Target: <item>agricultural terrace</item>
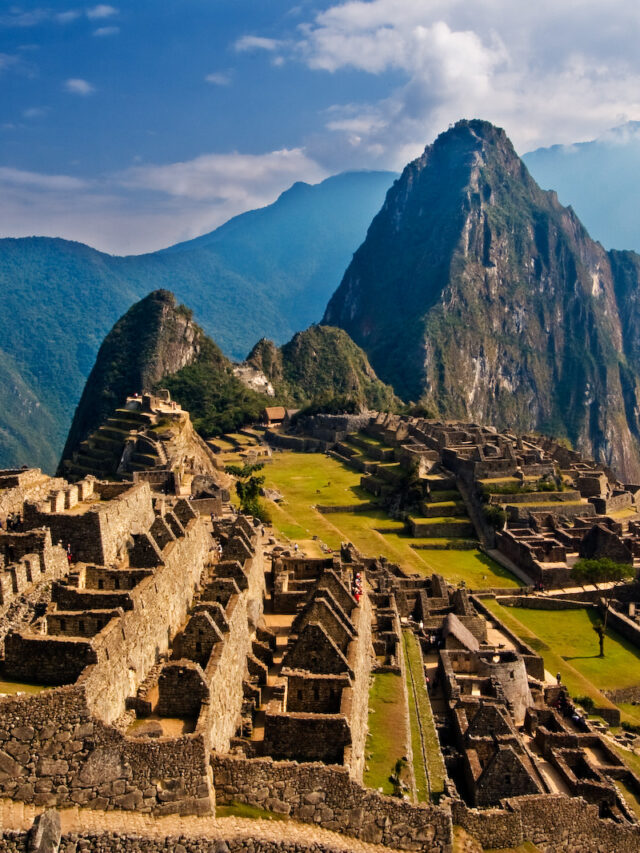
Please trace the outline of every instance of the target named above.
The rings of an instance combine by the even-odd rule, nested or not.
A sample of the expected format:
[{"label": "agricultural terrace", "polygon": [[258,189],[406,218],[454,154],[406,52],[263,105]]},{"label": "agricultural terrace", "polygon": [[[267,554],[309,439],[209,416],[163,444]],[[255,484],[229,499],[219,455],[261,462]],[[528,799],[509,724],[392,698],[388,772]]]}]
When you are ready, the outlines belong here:
[{"label": "agricultural terrace", "polygon": [[[455,548],[456,538],[411,536],[401,521],[391,519],[360,486],[361,474],[342,462],[323,454],[316,453],[302,454],[280,451],[265,465],[266,487],[277,489],[285,497],[282,504],[269,503],[273,524],[282,535],[297,543],[310,555],[321,555],[319,541],[336,550],[342,541],[350,541],[359,551],[369,556],[382,556],[402,566],[406,571],[428,576],[435,572],[442,574],[452,585],[465,581],[469,588],[516,587],[520,583],[512,574],[475,548]],[[315,505],[346,508],[343,512],[320,513]]]},{"label": "agricultural terrace", "polygon": [[[516,634],[543,656],[546,669],[554,676],[560,671],[564,683],[573,697],[590,696],[598,706],[612,706],[603,691],[629,687],[640,683],[640,654],[637,649],[614,631],[607,629],[604,658],[599,657],[598,637],[592,627],[597,616],[590,610],[572,610],[552,611],[523,608],[503,607],[495,599],[485,599],[483,603]],[[621,703],[619,706],[623,719],[640,725],[640,706]]]}]

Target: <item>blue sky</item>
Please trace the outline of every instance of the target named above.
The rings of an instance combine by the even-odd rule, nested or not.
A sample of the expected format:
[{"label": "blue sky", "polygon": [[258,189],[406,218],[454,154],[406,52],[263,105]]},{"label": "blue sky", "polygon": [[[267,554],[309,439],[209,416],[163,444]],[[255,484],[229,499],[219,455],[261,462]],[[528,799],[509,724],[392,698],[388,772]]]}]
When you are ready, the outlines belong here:
[{"label": "blue sky", "polygon": [[354,0],[348,3],[262,0],[131,0],[127,3],[77,4],[57,1],[0,6],[0,236],[59,235],[114,252],[144,252],[203,233],[241,211],[266,204],[297,179],[314,181],[349,168],[399,168],[458,117],[484,117],[504,126],[521,152],[543,145],[588,140],[625,121],[640,118],[640,18],[636,4],[621,0],[541,0],[529,8],[510,0]]}]

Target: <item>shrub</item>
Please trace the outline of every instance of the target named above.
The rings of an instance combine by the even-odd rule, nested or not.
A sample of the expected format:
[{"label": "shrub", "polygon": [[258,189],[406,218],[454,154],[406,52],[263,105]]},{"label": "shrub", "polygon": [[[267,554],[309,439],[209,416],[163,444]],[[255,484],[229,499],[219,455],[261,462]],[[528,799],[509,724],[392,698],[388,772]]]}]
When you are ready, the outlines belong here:
[{"label": "shrub", "polygon": [[575,702],[579,704],[584,708],[587,713],[592,713],[595,707],[595,702],[591,697],[587,696],[581,696],[579,697],[575,697]]},{"label": "shrub", "polygon": [[487,505],[483,507],[484,513],[484,517],[488,524],[496,530],[499,530],[503,528],[507,517],[506,513],[501,507],[494,505]]}]

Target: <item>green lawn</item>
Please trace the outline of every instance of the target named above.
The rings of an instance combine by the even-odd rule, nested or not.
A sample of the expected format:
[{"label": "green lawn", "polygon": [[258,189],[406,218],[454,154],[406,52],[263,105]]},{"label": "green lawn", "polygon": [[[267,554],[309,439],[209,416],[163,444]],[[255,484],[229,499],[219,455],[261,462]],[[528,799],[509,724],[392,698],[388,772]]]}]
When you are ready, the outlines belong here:
[{"label": "green lawn", "polygon": [[341,512],[322,515],[312,505],[345,506],[370,502],[372,497],[359,486],[360,474],[341,462],[323,454],[300,454],[285,452],[275,454],[265,467],[266,485],[279,490],[286,500],[283,505],[269,504],[274,526],[285,536],[297,542],[309,541],[314,534],[332,548],[338,548],[342,541],[350,541],[366,556],[382,556],[400,565],[408,572],[416,572],[427,576],[438,571],[454,584],[464,580],[470,588],[515,587],[520,584],[509,572],[476,550],[417,551],[411,546],[428,540],[413,538],[405,532],[404,523],[389,518],[383,510],[374,509],[363,512]]},{"label": "green lawn", "polygon": [[396,762],[405,755],[407,738],[406,721],[406,706],[401,676],[394,673],[376,673],[373,678],[369,694],[369,713],[368,724],[369,730],[366,743],[366,769],[364,773],[364,782],[367,787],[376,789],[381,788],[385,794],[393,794],[394,787],[389,778],[394,770]]},{"label": "green lawn", "polygon": [[286,815],[272,812],[244,803],[234,802],[227,805],[217,805],[215,812],[216,818],[234,817],[281,821],[289,819]]},{"label": "green lawn", "polygon": [[[483,603],[510,628],[543,656],[546,669],[554,675],[559,672],[572,697],[590,695],[598,705],[612,705],[601,691],[627,687],[640,683],[640,653],[635,647],[613,631],[608,630],[605,642],[605,658],[599,658],[598,638],[592,627],[595,616],[585,610],[548,611],[525,608],[503,608],[494,599],[488,599]],[[632,722],[640,723],[640,706],[620,705],[622,716]]]},{"label": "green lawn", "polygon": [[[430,703],[425,684],[422,656],[418,640],[410,630],[404,630],[403,639],[409,701],[409,710],[414,771],[418,801],[425,802],[432,800],[437,802],[444,791],[446,773]],[[423,753],[423,738],[426,757],[426,768]]]}]

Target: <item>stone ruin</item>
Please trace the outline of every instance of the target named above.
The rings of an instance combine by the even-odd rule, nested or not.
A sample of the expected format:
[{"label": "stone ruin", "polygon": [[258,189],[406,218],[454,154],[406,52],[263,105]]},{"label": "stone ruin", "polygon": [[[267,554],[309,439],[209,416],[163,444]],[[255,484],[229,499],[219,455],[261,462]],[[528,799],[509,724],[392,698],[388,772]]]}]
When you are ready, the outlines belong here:
[{"label": "stone ruin", "polygon": [[[615,781],[639,794],[640,784],[588,721],[579,716],[563,688],[548,687],[541,658],[490,617],[477,597],[448,585],[441,576],[409,576],[388,561],[364,558],[349,546],[323,558],[307,558],[275,546],[266,555],[261,524],[224,506],[214,515],[187,498],[153,489],[151,481],[107,482],[87,476],[72,484],[31,471],[0,472],[0,505],[20,514],[20,529],[0,532],[0,796],[46,808],[77,805],[100,810],[133,810],[156,814],[210,814],[218,803],[243,802],[369,841],[402,849],[449,853],[454,821],[478,837],[516,844],[529,837],[551,844],[558,819],[574,822],[568,844],[579,837],[585,849],[638,849],[638,826]],[[363,786],[370,672],[391,671],[405,676],[402,631],[413,631],[419,641],[447,778],[441,802],[416,803],[383,795]],[[118,849],[116,839],[102,841],[105,850]],[[572,818],[573,798],[583,814]]]},{"label": "stone ruin", "polygon": [[62,460],[60,467],[67,480],[75,482],[93,476],[103,480],[116,478],[136,482],[147,481],[153,490],[170,495],[181,495],[193,482],[192,495],[209,501],[209,512],[221,513],[222,503],[230,497],[219,483],[221,479],[215,454],[207,444],[194,430],[188,413],[172,400],[167,390],[161,390],[154,394],[146,393],[129,396],[122,407],[118,408],[98,429],[81,442],[68,458]]},{"label": "stone ruin", "polygon": [[[491,556],[532,586],[547,589],[570,585],[570,570],[579,557],[608,557],[640,568],[640,485],[620,483],[610,469],[544,436],[521,435],[471,423],[432,420],[380,413],[359,424],[360,434],[350,435],[348,445],[341,439],[327,451],[363,472],[361,487],[378,497],[383,496],[398,477],[393,466],[416,471],[427,491],[435,489],[459,491],[458,504],[450,514],[469,517],[463,525],[461,517],[436,526],[429,520],[438,507],[430,505],[431,496],[422,504],[422,518],[408,517],[413,537],[454,536],[469,540],[491,551]],[[504,510],[507,522],[496,532],[484,517],[486,506]],[[374,461],[361,462],[353,452],[360,445]],[[382,448],[366,443],[366,434],[385,442]],[[431,491],[432,498],[438,501],[438,492]]]}]

